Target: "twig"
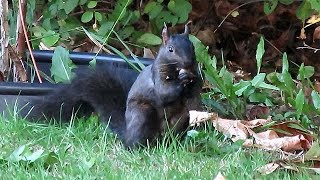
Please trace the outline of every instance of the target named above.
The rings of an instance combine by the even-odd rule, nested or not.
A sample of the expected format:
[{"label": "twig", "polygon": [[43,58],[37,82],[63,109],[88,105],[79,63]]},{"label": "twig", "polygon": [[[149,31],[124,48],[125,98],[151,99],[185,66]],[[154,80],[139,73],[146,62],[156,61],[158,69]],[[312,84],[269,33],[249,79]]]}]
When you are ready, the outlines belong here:
[{"label": "twig", "polygon": [[247,2],[238,6],[230,11],[224,18],[215,30],[214,33],[216,33],[216,32],[221,26],[230,15],[236,10],[246,5],[253,3],[265,1],[266,0],[254,0]]},{"label": "twig", "polygon": [[34,66],[35,71],[37,75],[39,82],[42,83],[42,81],[39,71],[37,67],[37,65],[35,61],[35,59],[33,55],[31,47],[27,33],[27,30],[26,30],[24,18],[22,10],[22,0],[19,0],[19,12],[21,20],[21,22],[23,29],[24,34],[26,39],[26,44],[27,42],[28,49],[30,53],[31,58]]},{"label": "twig", "polygon": [[[7,75],[7,71],[8,72],[10,67],[9,64],[9,53],[8,49],[9,39],[9,25],[7,20],[8,14],[8,1],[6,0],[1,0],[0,5],[0,48],[0,76],[2,71],[4,80]],[[1,77],[0,79],[1,81]]]},{"label": "twig", "polygon": [[313,52],[316,53],[317,53],[318,49],[319,51],[320,49],[312,47],[308,45],[304,42],[303,43],[304,46],[298,47],[295,49],[307,49],[315,51]]}]

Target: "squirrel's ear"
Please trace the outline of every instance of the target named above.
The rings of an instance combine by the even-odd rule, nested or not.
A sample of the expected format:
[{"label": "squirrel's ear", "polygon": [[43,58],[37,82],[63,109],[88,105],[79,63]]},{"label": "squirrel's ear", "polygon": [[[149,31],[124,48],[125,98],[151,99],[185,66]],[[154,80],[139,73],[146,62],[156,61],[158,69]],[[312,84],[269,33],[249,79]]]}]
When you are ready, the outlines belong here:
[{"label": "squirrel's ear", "polygon": [[168,30],[166,25],[164,22],[164,26],[162,31],[162,35],[163,45],[166,45],[169,38],[168,35]]},{"label": "squirrel's ear", "polygon": [[187,25],[186,23],[185,26],[184,33],[182,34],[188,35],[189,33],[189,26],[188,28],[189,24],[191,24],[192,21],[188,21]]}]

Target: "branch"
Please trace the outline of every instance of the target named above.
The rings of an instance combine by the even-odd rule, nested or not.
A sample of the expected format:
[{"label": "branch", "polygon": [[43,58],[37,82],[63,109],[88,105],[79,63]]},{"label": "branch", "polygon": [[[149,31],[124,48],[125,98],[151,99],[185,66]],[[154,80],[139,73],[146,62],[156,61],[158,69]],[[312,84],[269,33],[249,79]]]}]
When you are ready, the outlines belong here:
[{"label": "branch", "polygon": [[24,0],[19,0],[19,11],[21,22],[21,23],[23,30],[26,40],[26,41],[30,54],[34,67],[36,73],[38,78],[39,82],[42,83],[42,81],[39,71],[37,67],[37,65],[35,61],[35,59],[33,55],[31,47],[27,33],[27,31],[25,25],[24,17],[26,17],[23,14],[23,5],[22,7],[23,2],[22,1]]}]

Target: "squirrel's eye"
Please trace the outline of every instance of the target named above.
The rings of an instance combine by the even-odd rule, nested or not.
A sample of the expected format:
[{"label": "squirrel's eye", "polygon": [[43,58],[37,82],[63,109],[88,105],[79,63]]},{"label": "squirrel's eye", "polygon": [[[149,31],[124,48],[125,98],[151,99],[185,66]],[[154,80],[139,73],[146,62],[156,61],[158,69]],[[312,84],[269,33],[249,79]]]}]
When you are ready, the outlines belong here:
[{"label": "squirrel's eye", "polygon": [[173,51],[173,46],[169,46],[169,52],[173,52],[174,50]]}]

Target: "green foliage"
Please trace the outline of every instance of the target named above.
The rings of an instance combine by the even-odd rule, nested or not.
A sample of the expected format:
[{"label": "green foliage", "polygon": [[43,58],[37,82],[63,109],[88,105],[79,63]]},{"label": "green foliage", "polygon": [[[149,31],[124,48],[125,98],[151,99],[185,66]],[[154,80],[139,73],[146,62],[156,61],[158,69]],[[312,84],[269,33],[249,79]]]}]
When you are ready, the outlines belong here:
[{"label": "green foliage", "polygon": [[71,71],[77,66],[74,65],[72,61],[69,57],[69,51],[60,46],[59,46],[55,48],[54,54],[52,58],[52,65],[50,70],[55,82],[70,82],[72,78],[73,78],[75,74]]},{"label": "green foliage", "polygon": [[155,29],[154,32],[159,32],[159,31],[163,26],[164,22],[169,23],[170,23],[174,26],[178,23],[183,23],[187,21],[188,17],[188,15],[191,11],[192,10],[192,6],[190,2],[186,0],[170,0],[167,5],[163,3],[163,0],[152,0],[148,2],[148,3],[145,7],[143,13],[148,15],[151,22],[154,26]]},{"label": "green foliage", "polygon": [[[116,1],[110,12],[106,11],[105,2],[101,1],[77,0],[56,0],[36,2],[32,0],[28,2],[27,17],[27,21],[30,26],[30,30],[34,38],[32,42],[35,47],[39,47],[40,42],[44,43],[47,47],[53,47],[65,42],[74,40],[74,37],[82,36],[81,27],[98,32],[98,35],[103,37],[106,36],[106,42],[102,44],[108,43],[109,36],[114,37],[113,31],[114,29],[122,40],[126,39],[144,46],[150,46],[159,45],[161,40],[158,36],[160,33],[164,23],[175,25],[178,23],[183,23],[187,21],[188,15],[192,9],[191,3],[186,0],[172,0],[165,2],[162,0],[151,0],[143,7],[142,11],[129,8],[133,1],[131,0],[122,0]],[[141,19],[141,15],[145,15],[149,16],[151,31],[146,33],[135,29],[133,25],[136,22]],[[43,15],[40,22],[37,19],[38,24],[34,24],[34,10],[43,9]],[[69,44],[68,42],[64,44]]]},{"label": "green foliage", "polygon": [[[309,18],[314,11],[320,12],[320,1],[316,0],[303,0],[296,11],[296,14],[298,18],[304,22],[307,18]],[[264,2],[264,12],[267,14],[271,14],[277,6],[280,3],[285,5],[289,5],[295,2],[294,0],[267,0],[265,1]]]},{"label": "green foliage", "polygon": [[[203,102],[210,108],[222,115],[227,116],[233,115],[232,116],[239,119],[245,117],[246,110],[245,112],[246,103],[255,104],[263,104],[272,108],[284,104],[295,109],[295,111],[282,112],[285,114],[273,114],[274,118],[283,117],[280,119],[290,118],[298,120],[303,124],[305,128],[315,127],[310,119],[320,115],[320,97],[319,93],[315,91],[310,79],[315,73],[314,67],[301,65],[296,78],[299,82],[295,81],[289,71],[289,61],[286,53],[283,54],[282,62],[283,62],[281,72],[273,72],[268,74],[260,72],[264,50],[264,40],[261,36],[256,53],[258,74],[254,76],[252,80],[240,80],[239,82],[235,82],[233,75],[227,70],[225,66],[219,69],[216,64],[216,57],[211,57],[208,53],[208,48],[203,45],[200,41],[193,36],[190,36],[191,41],[194,43],[196,56],[197,60],[203,65],[203,70],[207,80],[211,83],[212,87],[211,91],[203,94]],[[307,102],[309,101],[305,92],[312,90],[311,95],[312,104]],[[282,98],[280,99],[272,94],[276,93]]]},{"label": "green foliage", "polygon": [[[274,160],[277,156],[262,150],[241,148],[240,144],[233,144],[222,136],[214,131],[197,130],[198,135],[193,138],[188,136],[183,142],[176,139],[166,146],[150,147],[129,151],[123,147],[120,141],[103,125],[89,119],[77,119],[74,123],[49,125],[29,122],[22,119],[2,118],[0,115],[0,173],[2,179],[191,179],[212,179],[219,171],[228,179],[312,179],[312,174],[304,169],[306,168],[300,168],[298,173],[291,171],[279,170],[267,175],[262,175],[255,170]],[[21,146],[24,146],[24,150],[20,155],[30,157],[29,152],[33,153],[39,150],[43,150],[41,156],[37,155],[33,162],[21,160],[17,162],[6,160],[10,155]],[[307,157],[313,157],[319,153],[312,153]],[[171,144],[179,144],[175,149]]]},{"label": "green foliage", "polygon": [[264,39],[262,36],[260,39],[259,45],[258,43],[256,54],[257,66],[257,72],[259,75],[260,71],[260,70],[262,62],[262,58],[265,51],[264,46]]},{"label": "green foliage", "polygon": [[138,43],[150,45],[160,45],[162,43],[162,39],[159,37],[151,33],[146,33],[144,34],[139,38],[137,40]]}]

